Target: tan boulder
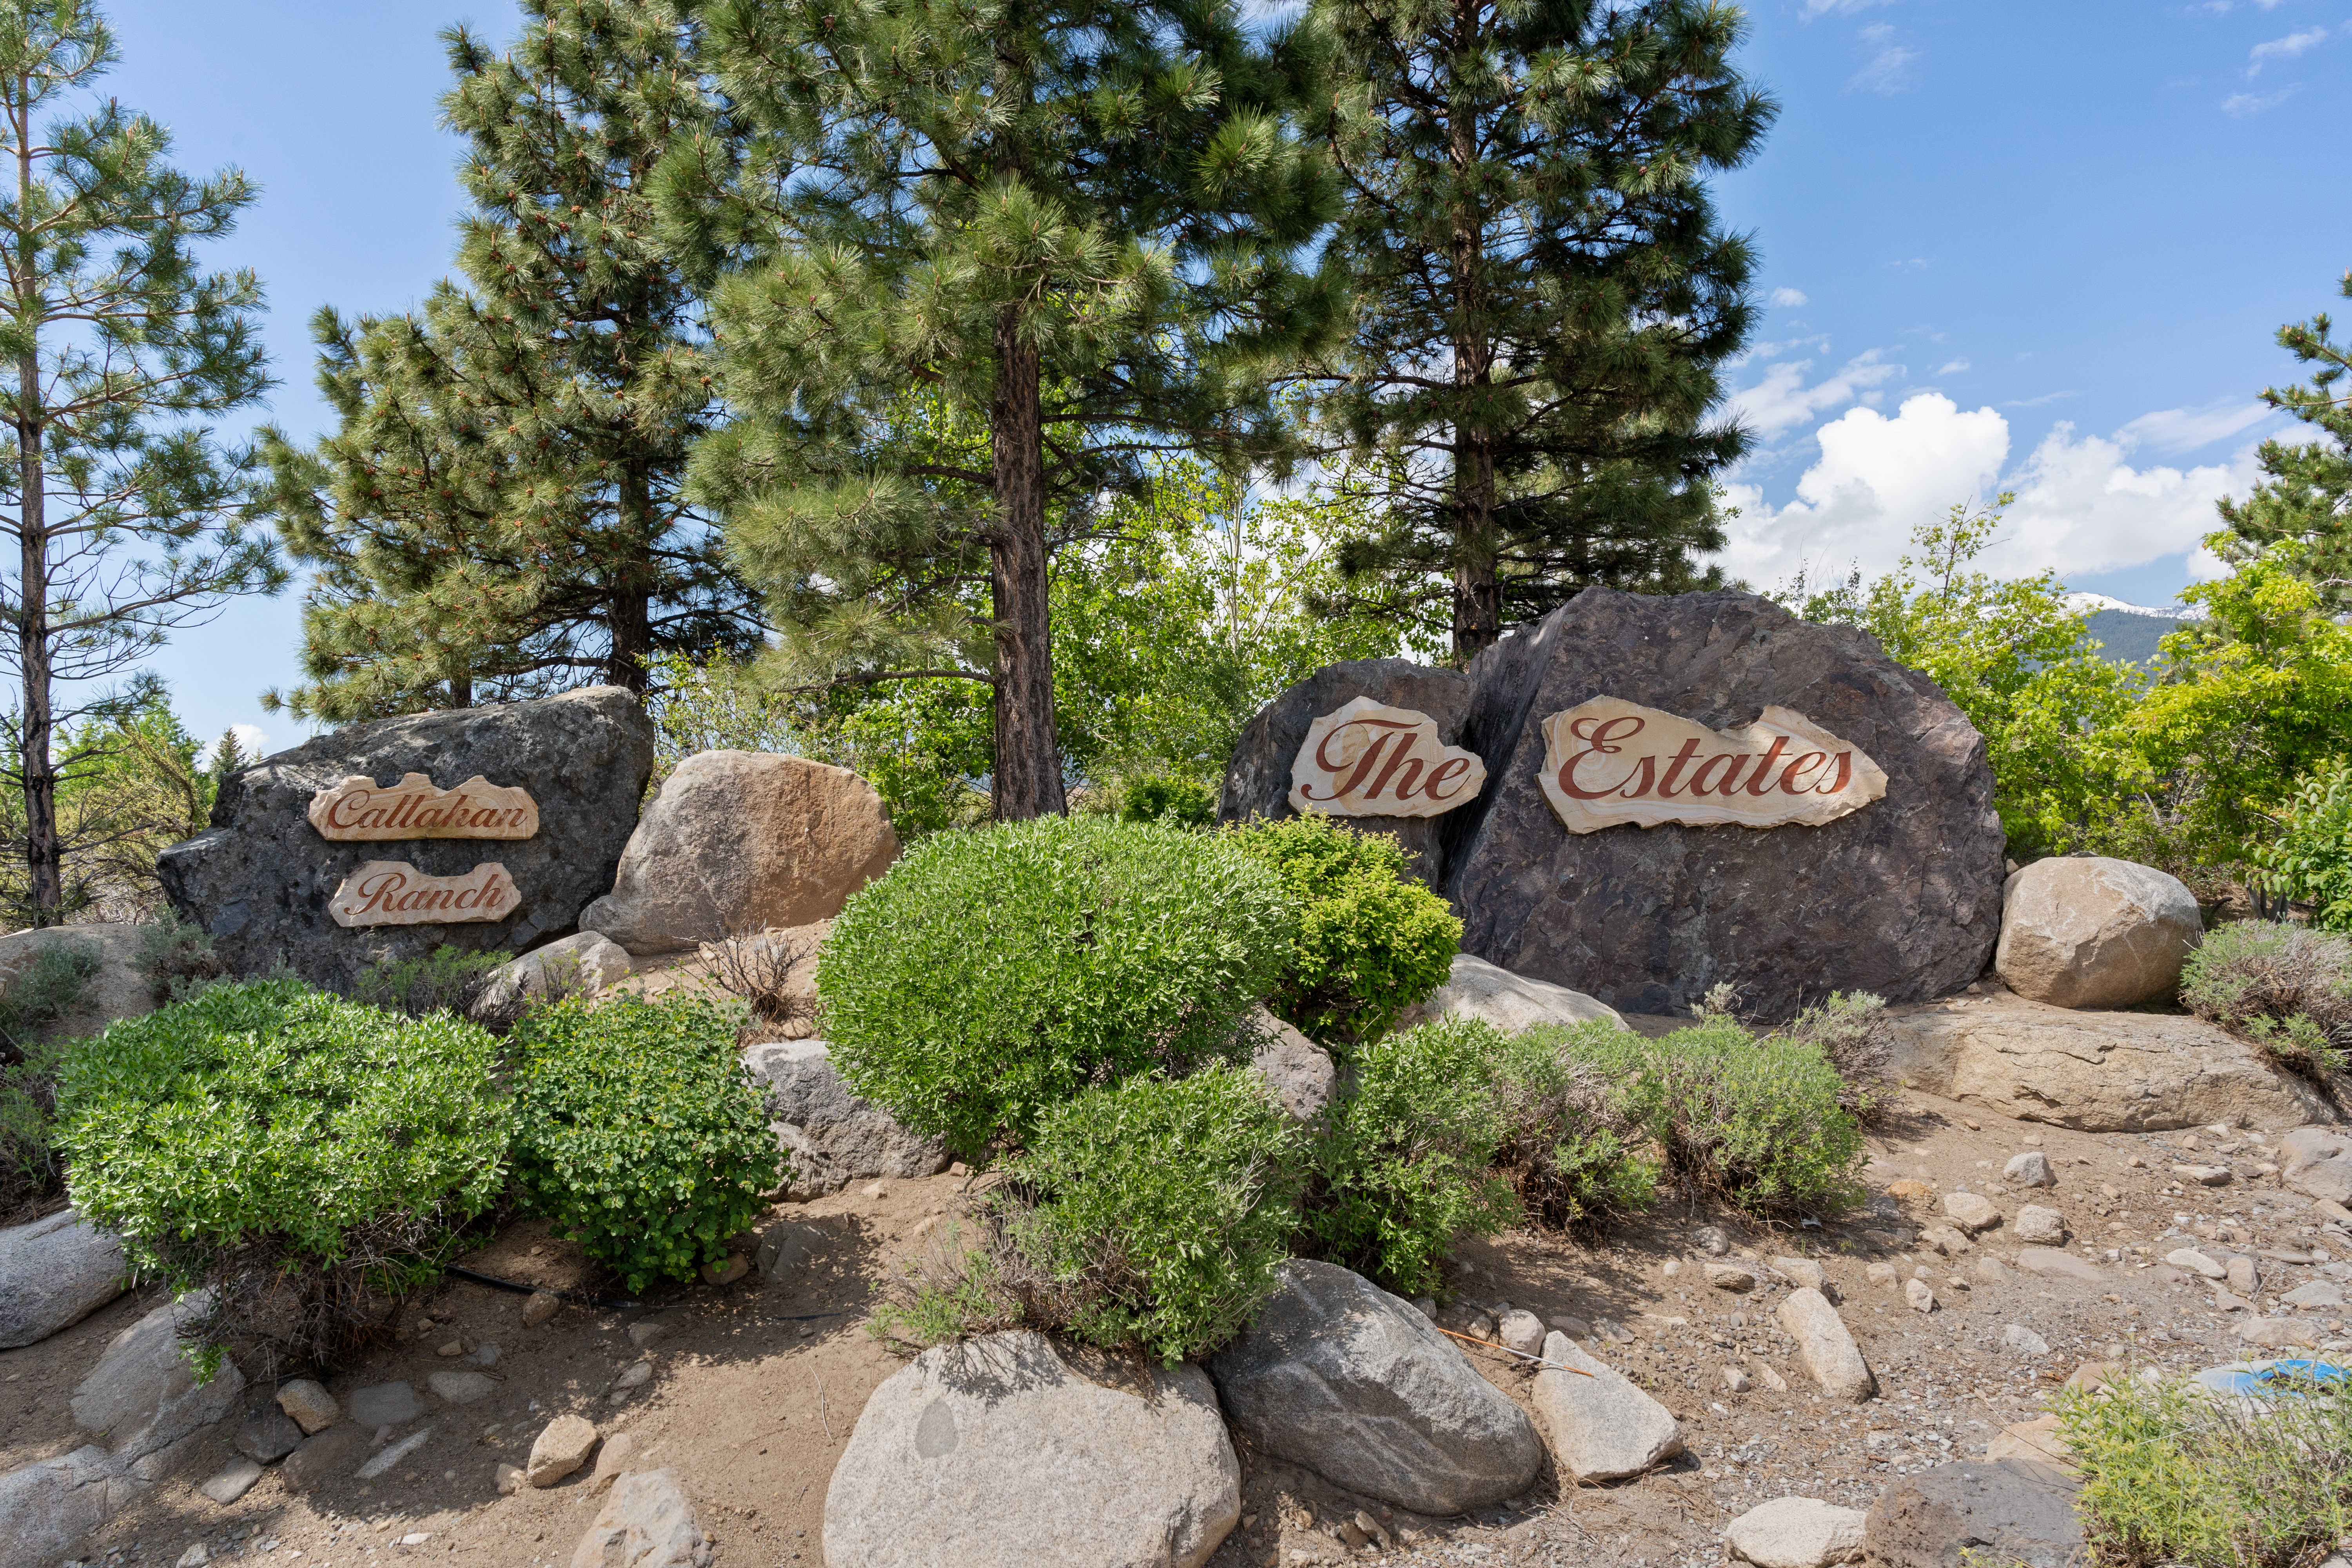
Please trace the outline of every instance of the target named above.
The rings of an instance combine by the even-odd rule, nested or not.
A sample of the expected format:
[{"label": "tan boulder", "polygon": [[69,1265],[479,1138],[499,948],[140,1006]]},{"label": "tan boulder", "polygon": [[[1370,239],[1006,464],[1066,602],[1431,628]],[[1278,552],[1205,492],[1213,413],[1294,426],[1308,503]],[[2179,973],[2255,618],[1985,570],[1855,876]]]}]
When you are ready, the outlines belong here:
[{"label": "tan boulder", "polygon": [[2252,1048],[2210,1023],[2183,1016],[2071,1010],[1998,992],[1989,999],[1969,997],[1890,1009],[1892,1045],[1889,1070],[1922,1092],[1979,1106],[2010,1117],[2088,1131],[2147,1131],[2222,1123],[2271,1128],[2336,1122],[2336,1113],[2317,1089],[2264,1061]]},{"label": "tan boulder", "polygon": [[1995,952],[1995,970],[2013,993],[2032,1000],[2070,1008],[2111,1008],[2172,997],[2188,957],[2202,939],[2202,918],[2195,898],[2179,880],[2154,868],[2105,857],[2063,857],[2040,860],[2009,876],[2004,888],[2001,933]]},{"label": "tan boulder", "polygon": [[734,751],[698,752],[679,764],[646,807],[620,859],[613,891],[581,910],[578,926],[605,935],[635,957],[687,951],[746,931],[808,925],[835,916],[850,896],[884,873],[898,855],[899,845],[879,797],[868,783],[847,770],[796,757]]}]

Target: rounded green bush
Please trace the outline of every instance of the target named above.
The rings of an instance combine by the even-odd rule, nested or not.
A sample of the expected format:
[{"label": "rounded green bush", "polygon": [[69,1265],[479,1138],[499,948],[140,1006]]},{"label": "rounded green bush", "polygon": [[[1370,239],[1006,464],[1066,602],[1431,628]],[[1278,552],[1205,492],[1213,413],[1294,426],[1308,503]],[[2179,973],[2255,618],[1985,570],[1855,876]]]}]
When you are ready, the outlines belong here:
[{"label": "rounded green bush", "polygon": [[1290,953],[1296,917],[1279,878],[1223,837],[1160,825],[1053,817],[928,837],[886,877],[854,897],[834,922],[818,963],[822,1026],[837,1069],[855,1093],[887,1107],[902,1123],[972,1156],[1024,1143],[1040,1116],[1087,1089],[1155,1069],[1173,1078],[1214,1057],[1238,1058],[1247,1049],[1239,1021],[1269,989]]},{"label": "rounded green bush", "polygon": [[334,1303],[352,1287],[395,1290],[446,1260],[457,1245],[457,1229],[489,1205],[503,1187],[511,1112],[493,1084],[498,1044],[485,1030],[447,1015],[407,1019],[313,990],[291,978],[215,984],[145,1016],[122,1020],[69,1049],[58,1074],[58,1144],[69,1163],[68,1193],[87,1219],[119,1233],[133,1267],[179,1290],[215,1288],[215,1342],[252,1327],[237,1320],[278,1279],[275,1339],[298,1357],[330,1358],[354,1324]]},{"label": "rounded green bush", "polygon": [[1303,816],[1230,829],[1225,837],[1278,871],[1300,906],[1300,929],[1292,959],[1270,998],[1270,1010],[1318,1041],[1343,1046],[1387,1032],[1403,1008],[1424,998],[1447,981],[1463,927],[1441,896],[1405,877],[1406,854],[1392,836],[1357,833],[1320,816]]},{"label": "rounded green bush", "polygon": [[699,1266],[725,1257],[725,1240],[746,1228],[785,1177],[763,1094],[736,1057],[737,1014],[708,998],[673,994],[652,1000],[625,994],[593,1006],[577,998],[527,1013],[509,1037],[521,1055],[515,1161],[528,1203],[636,1292],[658,1278],[689,1279]]}]

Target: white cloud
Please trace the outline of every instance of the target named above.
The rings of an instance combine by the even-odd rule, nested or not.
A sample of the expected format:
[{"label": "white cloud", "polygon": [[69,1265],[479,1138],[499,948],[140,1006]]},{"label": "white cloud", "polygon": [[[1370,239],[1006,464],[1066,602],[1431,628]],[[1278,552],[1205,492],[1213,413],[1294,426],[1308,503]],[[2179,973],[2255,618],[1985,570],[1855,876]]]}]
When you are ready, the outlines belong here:
[{"label": "white cloud", "polygon": [[2283,37],[2255,45],[2250,51],[2250,64],[2247,74],[2250,78],[2258,73],[2263,66],[2273,60],[2294,58],[2325,41],[2329,37],[2329,30],[2322,26],[2294,32]]},{"label": "white cloud", "polygon": [[1729,411],[1758,434],[1769,437],[1825,412],[1855,401],[1903,370],[1901,366],[1881,362],[1875,348],[1851,360],[1825,380],[1809,387],[1803,383],[1814,362],[1809,359],[1785,362],[1772,365],[1755,385],[1735,391],[1728,399]]},{"label": "white cloud", "polygon": [[2302,89],[2300,84],[2295,84],[2267,94],[2237,94],[2224,100],[2221,106],[2224,111],[2234,116],[2244,117],[2258,113],[2285,101]]},{"label": "white cloud", "polygon": [[2266,405],[2231,400],[2196,409],[2174,409],[2153,412],[2126,424],[2116,435],[2128,444],[2143,444],[2168,451],[2186,452],[2236,435],[2266,419],[2273,412]]},{"label": "white cloud", "polygon": [[1869,9],[1877,5],[1893,3],[1893,0],[1805,0],[1802,19],[1809,20],[1823,15],[1850,15]]},{"label": "white cloud", "polygon": [[1849,80],[1847,86],[1884,93],[1896,92],[1905,85],[1907,68],[1921,57],[1919,51],[1884,41],[1892,34],[1892,29],[1882,26],[1863,30],[1865,40],[1879,47],[1871,60]]},{"label": "white cloud", "polygon": [[1932,264],[1928,258],[1898,258],[1888,262],[1886,266],[1901,271],[1918,271],[1927,269]]},{"label": "white cloud", "polygon": [[[1802,567],[1815,576],[1841,576],[1853,564],[1871,575],[1892,570],[1916,526],[1940,519],[1954,502],[1978,503],[2002,488],[2018,493],[2000,535],[1981,563],[1987,570],[2013,575],[2052,569],[2064,576],[2125,568],[2195,549],[2218,524],[2212,502],[2224,493],[2242,493],[2258,476],[2250,447],[2225,465],[2137,468],[2129,459],[2137,441],[2162,442],[2183,427],[2168,412],[2137,420],[2113,437],[2079,436],[2063,422],[2008,472],[2011,431],[2005,416],[1990,406],[1966,412],[1939,394],[1921,393],[1906,399],[1893,418],[1870,408],[1854,408],[1819,428],[1820,457],[1798,481],[1789,505],[1772,508],[1754,484],[1732,484],[1729,498],[1740,509],[1721,562],[1728,572],[1762,587],[1789,580]],[[2219,563],[2203,562],[2191,569],[2218,575]]]},{"label": "white cloud", "polygon": [[[234,735],[241,755],[249,761],[268,755],[269,739],[266,732],[257,726],[249,723],[236,723],[228,727]],[[200,761],[208,767],[216,759],[220,742],[216,738],[205,745],[200,754]]]},{"label": "white cloud", "polygon": [[1783,286],[1773,289],[1769,295],[1769,304],[1779,308],[1795,308],[1810,304],[1809,297],[1796,289]]},{"label": "white cloud", "polygon": [[1955,359],[1941,366],[1937,373],[1939,375],[1954,374],[1967,372],[1972,367],[1967,359]]}]

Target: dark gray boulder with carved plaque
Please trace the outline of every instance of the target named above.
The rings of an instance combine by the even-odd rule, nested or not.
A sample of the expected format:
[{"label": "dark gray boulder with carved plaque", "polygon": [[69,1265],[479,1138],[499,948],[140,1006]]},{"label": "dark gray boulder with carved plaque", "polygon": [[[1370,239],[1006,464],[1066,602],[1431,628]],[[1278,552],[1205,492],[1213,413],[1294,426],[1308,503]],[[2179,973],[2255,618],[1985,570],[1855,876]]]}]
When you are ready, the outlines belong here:
[{"label": "dark gray boulder with carved plaque", "polygon": [[[1890,659],[1869,634],[1850,626],[1807,624],[1760,596],[1728,591],[1653,597],[1592,589],[1484,652],[1466,672],[1475,690],[1460,743],[1485,758],[1488,782],[1478,798],[1438,819],[1446,865],[1444,889],[1465,924],[1462,949],[1517,973],[1566,985],[1628,1013],[1687,1011],[1718,983],[1731,984],[1741,1013],[1779,1021],[1832,990],[1866,990],[1900,1003],[1947,994],[1982,973],[1999,932],[2005,848],[1982,738],[1931,679]],[[1874,760],[1885,775],[1884,796],[1822,826],[1618,826],[1571,835],[1544,795],[1545,718],[1603,696],[1652,708],[1721,731],[1757,723],[1768,705],[1793,710]]]},{"label": "dark gray boulder with carved plaque", "polygon": [[[263,970],[278,958],[315,984],[343,988],[370,963],[417,958],[446,943],[463,951],[525,951],[573,931],[580,910],[612,888],[618,859],[634,828],[653,762],[653,727],[634,695],[616,687],[590,687],[531,701],[420,713],[350,726],[277,754],[224,781],[207,831],[163,851],[157,867],[173,909],[210,932],[221,959],[236,973]],[[528,839],[443,837],[330,842],[306,816],[316,792],[359,774],[389,788],[413,771],[446,790],[476,776],[528,792],[538,806],[539,830]],[[462,876],[481,863],[503,863],[510,876],[518,907],[501,921],[342,927],[328,905],[347,875],[370,861],[404,861],[427,876]]]},{"label": "dark gray boulder with carved plaque", "polygon": [[[1420,665],[1400,658],[1337,662],[1286,690],[1254,717],[1236,743],[1223,782],[1217,818],[1223,823],[1286,818],[1297,815],[1289,799],[1295,762],[1313,721],[1359,697],[1430,715],[1444,745],[1458,745],[1475,692],[1469,678],[1457,670]],[[1394,835],[1413,858],[1409,867],[1423,880],[1434,885],[1444,879],[1441,841],[1445,817],[1356,816],[1336,819],[1359,831]]]}]

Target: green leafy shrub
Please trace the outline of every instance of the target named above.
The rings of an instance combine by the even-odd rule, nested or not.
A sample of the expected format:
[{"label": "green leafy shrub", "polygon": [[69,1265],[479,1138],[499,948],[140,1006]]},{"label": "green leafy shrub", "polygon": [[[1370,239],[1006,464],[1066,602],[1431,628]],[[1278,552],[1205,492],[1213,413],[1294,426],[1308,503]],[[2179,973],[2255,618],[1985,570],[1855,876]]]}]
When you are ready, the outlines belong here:
[{"label": "green leafy shrub", "polygon": [[1008,1183],[984,1203],[978,1247],[907,1279],[879,1328],[929,1342],[1017,1325],[1053,1330],[1103,1347],[1134,1348],[1170,1363],[1210,1352],[1236,1333],[1272,1289],[1297,1219],[1290,1183],[1299,1139],[1255,1074],[1218,1062],[1182,1080],[1141,1077],[1086,1092],[1039,1120],[1030,1149],[1008,1165]]},{"label": "green leafy shrub", "polygon": [[419,1017],[440,1011],[467,1016],[491,984],[493,973],[514,956],[505,952],[467,952],[443,943],[423,958],[368,964],[360,973],[352,988],[354,999],[367,1005]]},{"label": "green leafy shrub", "polygon": [[[1595,1063],[1579,1057],[1569,1043],[1581,1033],[1550,1030],[1505,1037],[1497,1043],[1490,1069],[1491,1092],[1503,1127],[1495,1165],[1516,1192],[1521,1211],[1531,1222],[1559,1229],[1596,1227],[1653,1205],[1662,1168],[1648,1137],[1628,1124],[1616,1088]],[[1603,1022],[1584,1028],[1614,1033]]]},{"label": "green leafy shrub", "polygon": [[1356,1091],[1330,1111],[1310,1151],[1305,1205],[1307,1248],[1313,1255],[1370,1277],[1407,1298],[1437,1289],[1442,1261],[1462,1234],[1499,1232],[1517,1214],[1510,1184],[1493,1169],[1508,1129],[1490,1086],[1505,1037],[1485,1022],[1450,1015],[1412,1029],[1372,1040],[1355,1056]]},{"label": "green leafy shrub", "polygon": [[2133,1379],[2117,1381],[2093,1394],[2068,1392],[2059,1403],[2060,1436],[2079,1466],[2083,1481],[2075,1504],[2100,1560],[2113,1564],[2176,1563],[2185,1568],[2309,1568],[2352,1537],[2352,1405],[2340,1389],[2290,1378],[2257,1408],[2177,1381],[2152,1386]]},{"label": "green leafy shrub", "polygon": [[1299,903],[1300,926],[1294,956],[1269,1001],[1271,1011],[1318,1040],[1342,1047],[1376,1037],[1391,1028],[1401,1011],[1446,983],[1463,929],[1441,897],[1405,877],[1406,855],[1392,835],[1360,834],[1320,816],[1302,816],[1232,829],[1230,839],[1278,871]]},{"label": "green leafy shrub", "polygon": [[211,1350],[247,1340],[298,1363],[331,1363],[374,1322],[385,1300],[436,1269],[458,1248],[458,1228],[490,1205],[503,1187],[511,1113],[492,1082],[497,1042],[482,1029],[445,1015],[412,1021],[312,990],[292,979],[214,984],[187,1000],[115,1025],[68,1050],[58,1072],[58,1148],[68,1159],[71,1199],[92,1223],[119,1232],[134,1268],[180,1291],[210,1287],[213,1310],[191,1331]]},{"label": "green leafy shrub", "polygon": [[906,1126],[947,1139],[967,1156],[1024,1143],[1039,1118],[1087,1088],[1150,1070],[1179,1078],[1200,1063],[1245,1048],[1237,1023],[1267,991],[1290,952],[1297,920],[1278,877],[1221,837],[1095,817],[1047,818],[925,838],[888,875],[854,897],[835,921],[818,963],[822,1026],[839,1072],[856,1093],[886,1106]]},{"label": "green leafy shrub", "polygon": [[2294,795],[2284,831],[2254,855],[2267,880],[2278,891],[2309,901],[2313,908],[2313,923],[2326,930],[2352,932],[2352,762],[2307,777]]},{"label": "green leafy shrub", "polygon": [[1865,1157],[1861,1123],[1841,1103],[1848,1086],[1819,1046],[1805,1040],[1759,1039],[1727,1018],[1716,1016],[1656,1040],[1590,1024],[1564,1034],[1566,1048],[1619,1087],[1617,1103],[1627,1129],[1653,1139],[1664,1152],[1665,1172],[1693,1192],[1710,1194],[1758,1213],[1837,1211],[1864,1196],[1859,1170]]},{"label": "green leafy shrub", "polygon": [[623,994],[593,1007],[575,998],[526,1013],[509,1037],[521,1072],[513,1155],[527,1203],[589,1256],[614,1270],[633,1293],[659,1278],[688,1279],[699,1266],[724,1258],[727,1239],[746,1228],[785,1176],[763,1095],[735,1056],[740,1010],[674,993],[654,1000]]},{"label": "green leafy shrub", "polygon": [[1152,775],[1129,780],[1120,791],[1119,817],[1126,822],[1162,821],[1182,827],[1204,827],[1213,820],[1216,808],[1216,795],[1207,784],[1192,780]]},{"label": "green leafy shrub", "polygon": [[2285,923],[2237,921],[2209,931],[2184,968],[2179,1000],[2192,1012],[2248,1041],[2283,1067],[2317,1079],[2345,1070],[2352,1046],[2352,937]]}]

